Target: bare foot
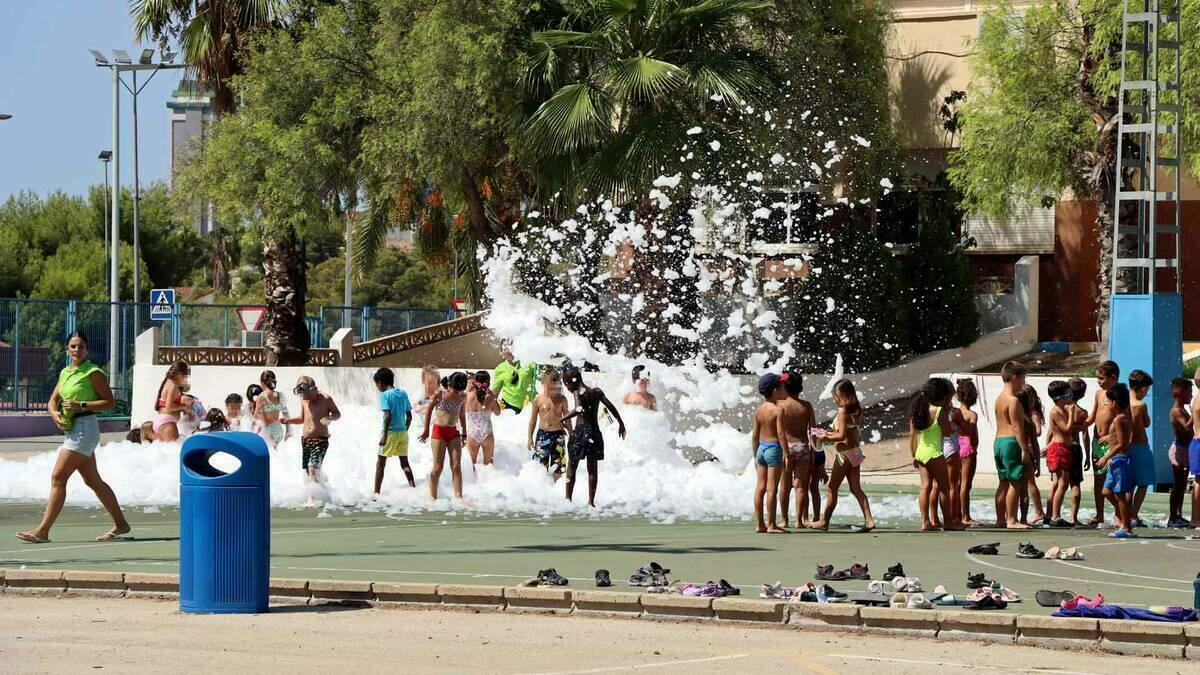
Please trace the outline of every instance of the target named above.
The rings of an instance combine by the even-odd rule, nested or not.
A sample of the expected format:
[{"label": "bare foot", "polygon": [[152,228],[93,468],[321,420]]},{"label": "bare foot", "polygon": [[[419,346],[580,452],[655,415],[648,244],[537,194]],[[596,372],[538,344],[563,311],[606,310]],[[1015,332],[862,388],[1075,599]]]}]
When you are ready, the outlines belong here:
[{"label": "bare foot", "polygon": [[943,528],[943,524],[939,521],[933,521],[931,526],[935,529],[941,529]]},{"label": "bare foot", "polygon": [[110,541],[122,537],[130,532],[131,528],[127,525],[121,528],[117,527],[112,528],[111,530],[97,537],[96,536],[96,541]]},{"label": "bare foot", "polygon": [[43,536],[31,531],[23,531],[21,532],[17,532],[15,536],[25,542],[38,544],[43,543],[49,543],[50,541],[47,536]]},{"label": "bare foot", "polygon": [[1098,516],[1096,516],[1089,520],[1087,524],[1091,526],[1096,526],[1104,524],[1104,519]]},{"label": "bare foot", "polygon": [[874,530],[876,526],[873,520],[869,522],[864,524],[864,526],[857,531],[860,533],[866,533],[870,532]]},{"label": "bare foot", "polygon": [[767,533],[772,534],[785,534],[789,533],[787,530],[776,525],[773,525],[768,528]]},{"label": "bare foot", "polygon": [[935,524],[926,524],[921,527],[921,531],[931,532],[932,531],[941,531],[941,527]]},{"label": "bare foot", "polygon": [[767,528],[763,525],[759,525],[758,527],[757,525],[755,532],[758,533],[766,533],[768,532]]},{"label": "bare foot", "polygon": [[1011,523],[1007,525],[1007,529],[1032,529],[1028,524],[1018,522],[1016,523]]},{"label": "bare foot", "polygon": [[817,521],[810,522],[810,528],[824,531],[828,531],[829,523],[822,520]]},{"label": "bare foot", "polygon": [[973,519],[966,519],[964,522],[965,525],[969,527],[982,527],[983,523],[980,522]]}]

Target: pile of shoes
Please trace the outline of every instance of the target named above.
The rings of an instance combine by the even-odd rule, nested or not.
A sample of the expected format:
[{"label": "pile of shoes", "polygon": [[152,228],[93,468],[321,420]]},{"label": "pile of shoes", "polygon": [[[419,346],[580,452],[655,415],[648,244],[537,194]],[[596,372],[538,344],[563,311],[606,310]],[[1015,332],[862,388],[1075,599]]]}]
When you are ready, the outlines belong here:
[{"label": "pile of shoes", "polygon": [[648,587],[666,587],[670,585],[667,575],[670,573],[670,569],[664,568],[658,563],[653,561],[639,568],[635,573],[630,576],[629,581],[629,586]]},{"label": "pile of shoes", "polygon": [[1065,549],[1061,549],[1057,545],[1046,550],[1044,554],[1044,559],[1051,560],[1076,561],[1085,560],[1084,556],[1076,547],[1072,547]]},{"label": "pile of shoes", "polygon": [[834,572],[834,566],[829,564],[822,565],[818,565],[816,569],[815,579],[820,580],[832,581],[855,580],[870,580],[869,567],[866,565],[855,563],[848,568]]}]

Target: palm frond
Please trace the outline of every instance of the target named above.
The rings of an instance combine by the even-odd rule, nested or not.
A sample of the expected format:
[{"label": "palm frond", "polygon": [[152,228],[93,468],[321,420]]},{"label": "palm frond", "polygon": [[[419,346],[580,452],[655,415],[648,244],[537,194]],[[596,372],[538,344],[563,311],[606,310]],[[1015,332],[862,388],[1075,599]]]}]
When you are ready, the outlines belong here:
[{"label": "palm frond", "polygon": [[611,134],[612,102],[608,95],[588,81],[563,86],[534,112],[526,128],[527,137],[534,146],[549,154],[558,154],[596,145]]},{"label": "palm frond", "polygon": [[170,23],[173,15],[188,11],[189,0],[130,0],[130,10],[134,23],[134,31],[137,41],[158,39]]},{"label": "palm frond", "polygon": [[641,55],[635,57],[623,59],[613,62],[606,70],[606,81],[617,98],[638,101],[650,101],[666,96],[685,80],[686,73],[675,64]]},{"label": "palm frond", "polygon": [[368,195],[363,216],[357,219],[352,232],[352,247],[351,254],[352,264],[358,278],[362,278],[374,270],[379,251],[383,248],[387,234],[391,226],[391,206],[394,200],[388,195]]},{"label": "palm frond", "polygon": [[686,65],[694,92],[698,97],[706,99],[715,94],[721,96],[728,104],[740,104],[761,99],[777,85],[776,81],[765,58],[751,52],[732,53],[720,52],[701,55]]},{"label": "palm frond", "polygon": [[583,48],[590,48],[594,46],[590,44],[596,37],[596,33],[569,30],[552,29],[535,32],[531,38],[533,43],[552,48],[566,47]]}]

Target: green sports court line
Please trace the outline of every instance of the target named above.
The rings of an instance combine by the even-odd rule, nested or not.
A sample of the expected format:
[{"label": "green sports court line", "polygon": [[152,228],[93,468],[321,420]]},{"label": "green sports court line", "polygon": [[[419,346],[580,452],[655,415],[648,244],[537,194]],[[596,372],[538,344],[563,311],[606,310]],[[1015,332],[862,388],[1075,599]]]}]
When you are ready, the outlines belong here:
[{"label": "green sports court line", "polygon": [[[746,521],[658,524],[639,518],[550,518],[430,513],[396,515],[358,511],[332,511],[332,517],[318,518],[313,510],[275,510],[272,515],[272,575],[278,577],[512,585],[551,566],[570,579],[574,588],[591,588],[595,569],[609,569],[618,589],[627,588],[623,580],[640,565],[654,559],[673,570],[671,577],[696,582],[726,578],[755,597],[759,583],[778,581],[794,586],[810,580],[818,562],[842,569],[854,562],[868,562],[876,579],[894,562],[902,561],[909,575],[919,576],[928,590],[939,583],[964,596],[966,572],[983,571],[1029,599],[1013,608],[1024,613],[1049,612],[1032,602],[1033,593],[1042,588],[1092,594],[1101,591],[1110,602],[1140,605],[1191,604],[1200,543],[1182,531],[1152,530],[1139,540],[1113,541],[1097,530],[1037,530],[1021,533],[983,529],[966,533],[921,533],[910,523],[861,535],[842,530],[774,535],[756,535]],[[10,535],[35,523],[42,507],[35,504],[0,504],[0,567],[115,570],[133,572],[175,572],[178,566],[178,509],[129,509],[136,540],[97,544],[92,538],[108,526],[106,515],[98,509],[67,508],[54,530],[52,544],[28,546]],[[1017,559],[1013,556],[1019,541],[1031,541],[1040,548],[1078,546],[1087,560],[1074,562]],[[969,545],[1000,541],[1002,556],[971,556],[965,552]],[[845,582],[833,585],[853,590],[866,582]]]}]

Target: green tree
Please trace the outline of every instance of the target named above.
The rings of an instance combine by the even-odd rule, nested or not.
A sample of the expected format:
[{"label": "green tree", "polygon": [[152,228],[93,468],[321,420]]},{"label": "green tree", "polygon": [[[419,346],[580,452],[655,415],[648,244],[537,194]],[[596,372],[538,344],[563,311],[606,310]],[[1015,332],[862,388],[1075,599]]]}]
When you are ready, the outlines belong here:
[{"label": "green tree", "polygon": [[165,48],[168,42],[173,41],[181,45],[184,61],[195,70],[201,82],[214,92],[214,109],[219,113],[232,112],[235,104],[232,79],[243,71],[250,39],[256,30],[278,25],[287,0],[131,0],[130,7],[137,39],[155,41]]},{"label": "green tree", "polygon": [[[1097,283],[1099,328],[1102,342],[1107,342],[1108,296],[1112,289],[1112,257],[1115,190],[1119,184],[1128,186],[1133,176],[1129,169],[1116,167],[1120,120],[1118,115],[1123,0],[1053,0],[1018,9],[1008,0],[999,0],[983,14],[972,60],[974,83],[962,110],[964,129],[961,149],[951,156],[950,180],[964,195],[964,208],[1003,218],[1011,215],[1023,204],[1054,201],[1069,190],[1078,198],[1095,201],[1098,208],[1096,223],[1101,254]],[[1184,22],[1181,54],[1184,72],[1200,61],[1200,0],[1182,0]],[[1195,106],[1185,106],[1183,147],[1192,174],[1196,176],[1200,149],[1200,113]],[[1200,94],[1200,82],[1184,76],[1182,100],[1195,100]],[[1139,151],[1128,136],[1126,153]],[[1163,66],[1166,74],[1174,68],[1173,60]],[[1139,68],[1136,57],[1130,57],[1130,67]]]}]

